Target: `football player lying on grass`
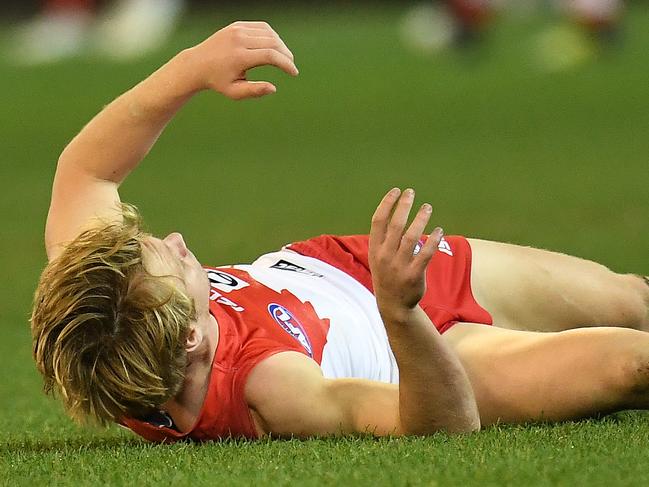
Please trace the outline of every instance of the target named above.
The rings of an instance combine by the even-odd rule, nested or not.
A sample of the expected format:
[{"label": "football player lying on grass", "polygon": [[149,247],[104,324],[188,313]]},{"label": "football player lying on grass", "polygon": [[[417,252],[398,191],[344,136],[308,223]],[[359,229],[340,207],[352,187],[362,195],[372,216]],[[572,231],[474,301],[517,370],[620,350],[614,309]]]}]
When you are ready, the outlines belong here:
[{"label": "football player lying on grass", "polygon": [[159,441],[186,438],[204,440],[228,437],[339,435],[369,432],[376,435],[426,435],[437,431],[470,432],[495,422],[560,421],[631,408],[649,408],[649,332],[649,288],[645,277],[615,274],[599,264],[552,252],[460,237],[444,237],[440,228],[423,237],[432,210],[427,203],[417,210],[412,224],[406,224],[413,203],[414,191],[389,190],[374,212],[370,236],[317,237],[260,257],[254,264],[214,268],[201,266],[177,232],[161,239],[142,232],[136,208],[119,203],[118,186],[141,161],[175,113],[195,94],[207,89],[237,100],[274,94],[273,84],[246,80],[247,69],[270,64],[294,76],[298,74],[292,53],[266,22],[236,22],[177,56],[147,79],[111,103],[84,128],[62,153],[55,176],[45,238],[49,261],[36,291],[32,322],[34,356],[48,391],[57,391],[73,418],[122,423],[146,438]]}]

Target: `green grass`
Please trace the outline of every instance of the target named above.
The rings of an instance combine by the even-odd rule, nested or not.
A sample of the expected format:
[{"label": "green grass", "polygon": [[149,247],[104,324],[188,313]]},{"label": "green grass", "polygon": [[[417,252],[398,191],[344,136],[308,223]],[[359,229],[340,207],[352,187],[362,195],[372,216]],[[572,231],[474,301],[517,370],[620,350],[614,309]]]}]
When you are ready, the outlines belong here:
[{"label": "green grass", "polygon": [[62,439],[41,434],[37,438],[17,440],[0,449],[9,478],[14,482],[36,485],[109,484],[152,485],[183,484],[246,485],[326,484],[433,485],[556,485],[575,486],[646,485],[649,480],[646,464],[647,415],[627,414],[602,420],[547,426],[493,427],[470,437],[448,437],[442,434],[429,438],[385,439],[354,438],[300,441],[265,440],[258,443],[237,441],[209,444],[150,445],[119,435],[97,437],[81,434]]},{"label": "green grass", "polygon": [[139,204],[152,231],[160,234],[179,229],[205,264],[243,262],[290,241],[322,233],[360,233],[368,230],[369,217],[381,193],[393,185],[414,185],[420,200],[434,204],[436,220],[446,231],[561,250],[603,262],[620,272],[649,272],[649,150],[646,46],[649,42],[649,11],[631,8],[624,49],[597,62],[554,74],[539,73],[533,62],[534,34],[548,27],[547,20],[503,21],[481,52],[427,57],[406,51],[398,41],[396,21],[403,11],[390,5],[351,4],[326,7],[293,7],[279,11],[264,6],[212,11],[191,17],[166,51],[131,65],[113,65],[89,58],[46,68],[18,69],[0,64],[0,179],[3,184],[0,200],[4,222],[1,240],[0,327],[0,483],[7,485],[81,484],[177,484],[326,483],[461,485],[647,485],[646,444],[649,428],[646,414],[628,413],[604,420],[546,426],[492,428],[470,437],[387,440],[360,439],[151,446],[116,428],[103,432],[78,428],[65,418],[58,404],[43,396],[31,358],[27,319],[33,289],[44,262],[42,231],[56,157],[75,132],[108,101],[147,74],[171,54],[237,17],[270,19],[295,52],[302,75],[296,80],[262,69],[256,75],[277,81],[279,93],[259,102],[233,103],[213,95],[198,96],[175,120],[148,159],[123,187],[123,199]]}]

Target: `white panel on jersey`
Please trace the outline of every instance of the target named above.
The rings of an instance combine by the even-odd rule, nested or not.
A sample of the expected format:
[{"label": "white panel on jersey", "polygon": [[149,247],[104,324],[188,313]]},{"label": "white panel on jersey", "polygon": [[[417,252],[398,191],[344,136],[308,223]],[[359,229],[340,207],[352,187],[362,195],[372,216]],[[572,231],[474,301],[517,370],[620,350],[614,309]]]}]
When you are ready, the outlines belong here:
[{"label": "white panel on jersey", "polygon": [[321,365],[325,377],[332,378],[352,377],[392,383],[398,383],[398,371],[395,359],[389,346],[386,332],[377,308],[375,298],[364,286],[347,274],[336,268],[317,259],[300,255],[288,249],[260,256],[252,265],[237,265],[233,267],[248,272],[253,279],[278,292],[287,289],[303,302],[309,301],[320,318],[331,320]]}]

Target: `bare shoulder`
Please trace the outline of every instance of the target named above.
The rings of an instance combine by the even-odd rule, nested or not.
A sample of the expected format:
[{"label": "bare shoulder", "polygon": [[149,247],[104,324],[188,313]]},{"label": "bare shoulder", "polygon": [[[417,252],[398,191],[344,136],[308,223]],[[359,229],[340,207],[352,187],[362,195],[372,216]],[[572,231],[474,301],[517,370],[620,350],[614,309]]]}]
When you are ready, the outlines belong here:
[{"label": "bare shoulder", "polygon": [[245,386],[245,400],[254,413],[263,432],[284,435],[296,434],[298,429],[296,423],[300,422],[299,418],[303,416],[305,411],[313,407],[312,403],[319,394],[325,380],[318,364],[311,359],[297,352],[281,352],[264,360],[255,367],[249,376]]},{"label": "bare shoulder", "polygon": [[313,360],[298,352],[282,352],[271,356],[258,364],[249,375],[245,388],[245,397],[249,404],[253,404],[261,400],[273,397],[290,391],[295,387],[312,387],[316,383],[324,379],[319,365]]}]

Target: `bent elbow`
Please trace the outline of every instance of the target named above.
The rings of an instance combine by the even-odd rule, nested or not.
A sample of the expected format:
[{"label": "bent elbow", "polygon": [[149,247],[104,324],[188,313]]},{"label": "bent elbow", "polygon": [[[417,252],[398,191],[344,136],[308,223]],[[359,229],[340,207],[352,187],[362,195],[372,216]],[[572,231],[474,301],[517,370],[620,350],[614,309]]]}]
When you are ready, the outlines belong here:
[{"label": "bent elbow", "polygon": [[469,434],[480,431],[481,425],[479,416],[477,415],[468,415],[461,417],[456,416],[442,421],[429,422],[425,424],[402,426],[401,431],[403,435],[410,436],[427,436],[442,432],[451,435]]},{"label": "bent elbow", "polygon": [[476,406],[475,408],[469,408],[472,410],[466,412],[457,418],[452,427],[447,429],[448,432],[454,434],[468,434],[480,431],[481,427],[481,423],[479,413]]},{"label": "bent elbow", "polygon": [[464,435],[474,433],[480,431],[481,427],[480,419],[472,420],[467,420],[455,422],[445,427],[439,428],[438,431],[442,431],[450,435]]},{"label": "bent elbow", "polygon": [[468,418],[451,433],[458,434],[468,434],[480,431],[481,427],[481,422],[479,416],[475,414],[475,416]]}]

